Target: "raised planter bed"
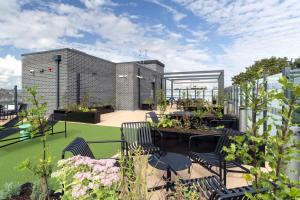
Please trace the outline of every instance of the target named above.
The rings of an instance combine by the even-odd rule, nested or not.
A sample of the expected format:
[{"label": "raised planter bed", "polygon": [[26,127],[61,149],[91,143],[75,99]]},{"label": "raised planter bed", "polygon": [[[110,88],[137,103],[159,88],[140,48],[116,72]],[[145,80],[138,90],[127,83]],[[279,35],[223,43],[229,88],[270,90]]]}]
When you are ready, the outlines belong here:
[{"label": "raised planter bed", "polygon": [[141,107],[142,110],[153,110],[154,108],[154,104],[142,104]]},{"label": "raised planter bed", "polygon": [[[163,135],[163,147],[164,151],[186,154],[187,154],[189,149],[188,150],[189,140],[190,136],[197,135],[214,135],[218,136],[221,135],[221,130],[204,130],[188,129],[166,128],[159,128],[159,130]],[[220,137],[201,137],[203,138],[198,138],[192,141],[196,141],[191,144],[191,146],[193,151],[200,152],[208,152],[213,151],[216,145],[219,138]]]},{"label": "raised planter bed", "polygon": [[95,109],[99,112],[101,113],[99,114],[104,114],[114,112],[115,111],[113,107],[110,105],[106,105],[108,106],[101,106],[91,107],[91,109]]},{"label": "raised planter bed", "polygon": [[99,111],[91,112],[70,111],[63,110],[54,110],[54,120],[64,120],[76,122],[91,123],[99,123],[100,121],[100,115],[101,115]]}]

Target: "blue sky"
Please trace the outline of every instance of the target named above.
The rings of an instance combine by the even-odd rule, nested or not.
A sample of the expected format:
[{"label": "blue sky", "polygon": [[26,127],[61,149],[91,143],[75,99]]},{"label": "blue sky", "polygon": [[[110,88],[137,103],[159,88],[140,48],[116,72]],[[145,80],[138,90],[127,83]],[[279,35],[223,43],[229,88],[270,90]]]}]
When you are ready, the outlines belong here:
[{"label": "blue sky", "polygon": [[272,56],[285,56],[289,58],[300,57],[300,0],[241,0],[237,1],[227,0],[81,0],[51,0],[47,1],[37,0],[2,0],[0,6],[0,87],[11,88],[16,84],[20,86],[21,74],[21,54],[23,53],[67,47],[76,48],[96,56],[117,62],[141,59],[157,59],[166,64],[166,71],[185,71],[215,69],[224,69],[226,85],[230,85],[230,81],[232,76],[242,71],[256,60]]}]

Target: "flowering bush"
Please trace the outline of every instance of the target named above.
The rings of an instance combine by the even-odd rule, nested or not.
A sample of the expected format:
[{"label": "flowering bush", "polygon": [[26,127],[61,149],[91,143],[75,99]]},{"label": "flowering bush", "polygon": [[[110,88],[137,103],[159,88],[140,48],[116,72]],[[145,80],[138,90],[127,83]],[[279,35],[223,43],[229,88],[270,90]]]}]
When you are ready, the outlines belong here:
[{"label": "flowering bush", "polygon": [[57,179],[58,182],[63,186],[64,194],[63,199],[79,199],[83,200],[88,199],[118,199],[118,194],[117,189],[119,185],[120,181],[120,167],[116,166],[116,159],[104,159],[98,160],[92,159],[88,157],[79,156],[75,156],[70,158],[58,161],[58,170],[54,172],[51,176]]}]

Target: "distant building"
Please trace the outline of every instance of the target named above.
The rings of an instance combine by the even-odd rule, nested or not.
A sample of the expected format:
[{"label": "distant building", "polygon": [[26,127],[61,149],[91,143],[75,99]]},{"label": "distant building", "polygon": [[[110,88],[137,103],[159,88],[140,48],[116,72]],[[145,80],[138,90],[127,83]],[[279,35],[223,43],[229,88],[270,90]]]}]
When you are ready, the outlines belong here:
[{"label": "distant building", "polygon": [[0,88],[0,104],[13,104],[14,102],[14,90],[11,90]]},{"label": "distant building", "polygon": [[[70,104],[79,103],[83,99],[85,95],[89,95],[89,104],[111,104],[115,106],[117,110],[135,110],[140,108],[142,103],[147,99],[156,101],[155,97],[156,91],[162,88],[162,81],[164,70],[164,64],[156,60],[151,60],[116,63],[96,57],[74,49],[65,48],[54,50],[23,54],[22,57],[22,83],[23,91],[27,87],[36,85],[38,89],[38,94],[43,96],[48,103],[49,114],[58,107],[63,108]],[[26,92],[22,92],[24,97],[26,97]],[[58,73],[58,61],[59,63],[59,76]]]}]

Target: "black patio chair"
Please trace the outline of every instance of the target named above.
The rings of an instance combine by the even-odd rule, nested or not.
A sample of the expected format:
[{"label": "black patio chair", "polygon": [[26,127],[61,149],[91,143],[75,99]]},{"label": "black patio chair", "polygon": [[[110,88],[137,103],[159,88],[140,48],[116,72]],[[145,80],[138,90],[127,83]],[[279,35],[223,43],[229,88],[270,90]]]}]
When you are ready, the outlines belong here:
[{"label": "black patio chair", "polygon": [[[189,188],[189,190],[193,190],[200,193],[202,197],[208,200],[246,200],[250,199],[246,196],[246,193],[251,194],[254,196],[258,193],[261,193],[266,191],[262,189],[260,190],[256,190],[251,186],[246,186],[229,189],[227,189],[225,185],[222,182],[217,176],[213,175],[214,176],[203,177],[194,179],[182,180],[181,179],[179,183]],[[176,191],[176,187],[177,183],[173,183],[172,189]]]},{"label": "black patio chair", "polygon": [[147,112],[146,114],[146,118],[145,116],[146,120],[149,118],[153,121],[152,122],[156,124],[159,123],[160,119],[165,115],[159,114],[158,114],[152,111],[153,112]]},{"label": "black patio chair", "polygon": [[[250,171],[242,165],[242,163],[237,160],[233,161],[227,161],[225,160],[226,154],[223,150],[223,147],[229,147],[231,142],[230,138],[228,137],[240,134],[242,133],[235,131],[234,131],[230,129],[224,129],[223,133],[220,135],[201,135],[191,136],[189,139],[189,152],[188,154],[192,161],[199,164],[214,174],[218,175],[221,180],[224,181],[225,186],[226,184],[226,176],[228,172],[243,173],[249,173]],[[213,152],[201,153],[196,152],[191,150],[191,143],[193,139],[197,138],[212,137],[217,137],[215,136],[219,137],[217,144]],[[241,170],[235,170],[231,168],[238,168]],[[218,167],[218,171],[214,169],[214,167]]]},{"label": "black patio chair", "polygon": [[125,153],[126,157],[128,155],[127,152],[127,145],[126,141],[122,140],[112,140],[94,141],[87,141],[80,137],[77,137],[66,147],[63,149],[62,154],[62,159],[66,158],[65,157],[65,153],[67,152],[71,152],[74,156],[79,155],[89,157],[93,159],[95,159],[95,157],[90,148],[88,144],[95,143],[115,143],[120,142],[121,144],[121,152]]},{"label": "black patio chair", "polygon": [[[162,133],[158,130],[151,127],[149,122],[125,122],[127,123],[122,123],[121,128],[121,139],[127,142],[129,151],[135,150],[141,147],[145,154],[148,154],[161,153],[161,149],[163,142],[163,137]],[[157,146],[156,147],[155,140],[155,133],[158,133],[160,137],[160,147]],[[154,141],[152,139],[153,137]]]}]

